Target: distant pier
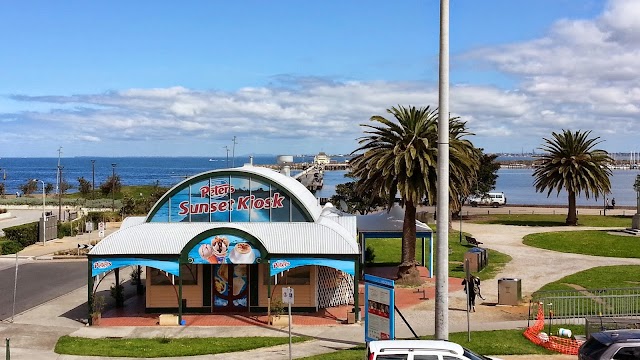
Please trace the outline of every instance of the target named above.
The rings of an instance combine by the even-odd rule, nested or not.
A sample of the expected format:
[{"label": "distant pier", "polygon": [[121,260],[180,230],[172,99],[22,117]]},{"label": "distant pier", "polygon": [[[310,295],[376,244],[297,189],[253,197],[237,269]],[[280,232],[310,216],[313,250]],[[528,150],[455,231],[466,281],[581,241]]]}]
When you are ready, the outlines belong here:
[{"label": "distant pier", "polygon": [[282,171],[286,166],[291,170],[302,170],[300,172],[292,176],[292,177],[300,182],[308,189],[313,192],[322,189],[324,185],[324,171],[349,170],[349,163],[335,163],[333,162],[325,164],[321,164],[306,162],[304,163],[287,163],[264,165],[259,166],[270,168],[277,171]]}]

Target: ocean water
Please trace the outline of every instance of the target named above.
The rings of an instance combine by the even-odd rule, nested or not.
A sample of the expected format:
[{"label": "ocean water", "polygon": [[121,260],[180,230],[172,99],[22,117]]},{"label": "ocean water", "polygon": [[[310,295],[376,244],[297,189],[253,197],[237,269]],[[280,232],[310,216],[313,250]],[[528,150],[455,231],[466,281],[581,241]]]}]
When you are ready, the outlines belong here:
[{"label": "ocean water", "polygon": [[[63,178],[77,188],[79,176],[92,182],[92,164],[90,160],[95,159],[95,183],[97,187],[109,177],[113,171],[120,176],[124,185],[148,185],[157,182],[162,186],[170,187],[190,176],[214,169],[225,168],[234,164],[232,159],[223,158],[179,157],[135,157],[113,158],[99,157],[93,158],[84,157],[62,158]],[[499,169],[496,190],[506,193],[508,204],[567,205],[567,194],[563,190],[558,197],[554,191],[548,198],[546,194],[536,193],[533,184],[533,169]],[[0,158],[0,181],[6,173],[5,185],[9,194],[15,193],[27,180],[36,178],[56,185],[57,158]],[[613,170],[612,182],[612,192],[608,197],[616,199],[616,205],[625,206],[636,206],[636,194],[633,187],[638,170]],[[316,193],[317,197],[331,197],[335,192],[335,186],[350,180],[344,177],[346,171],[326,171],[324,181],[324,187]],[[578,205],[602,206],[604,201],[601,197],[597,202],[594,198],[586,199],[584,194],[577,199]],[[273,164],[277,161],[274,156],[257,156],[253,158],[254,165]],[[294,163],[312,162],[313,156],[294,157]],[[235,158],[235,165],[239,166],[249,162],[249,156]],[[332,158],[341,162],[346,158]]]}]

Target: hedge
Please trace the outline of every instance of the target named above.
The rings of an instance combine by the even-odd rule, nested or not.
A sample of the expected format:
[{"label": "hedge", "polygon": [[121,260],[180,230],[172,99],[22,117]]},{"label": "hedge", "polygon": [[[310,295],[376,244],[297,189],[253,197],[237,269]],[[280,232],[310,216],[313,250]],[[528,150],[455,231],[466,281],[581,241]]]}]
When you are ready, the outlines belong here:
[{"label": "hedge", "polygon": [[39,229],[38,222],[31,223],[15,226],[3,229],[5,236],[8,240],[13,241],[18,243],[24,247],[34,244],[38,241]]},{"label": "hedge", "polygon": [[118,222],[122,221],[122,217],[120,213],[112,211],[106,211],[104,212],[89,212],[85,218],[87,222],[92,222],[96,223],[105,221],[106,222]]},{"label": "hedge", "polygon": [[14,241],[8,240],[4,237],[0,237],[0,254],[3,255],[14,254],[22,250],[23,246],[19,243]]}]

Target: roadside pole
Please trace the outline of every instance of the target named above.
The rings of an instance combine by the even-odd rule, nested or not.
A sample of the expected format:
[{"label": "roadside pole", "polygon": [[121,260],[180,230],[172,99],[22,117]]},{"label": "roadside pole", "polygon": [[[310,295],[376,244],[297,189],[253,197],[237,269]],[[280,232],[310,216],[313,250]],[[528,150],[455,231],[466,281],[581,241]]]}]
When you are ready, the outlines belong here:
[{"label": "roadside pole", "polygon": [[[13,298],[12,312],[11,323],[13,323],[14,322],[15,310],[16,297],[17,289],[18,267],[18,252],[16,252],[15,263],[14,287]],[[7,341],[8,343],[8,338]]]},{"label": "roadside pole", "polygon": [[469,258],[465,259],[465,268],[466,272],[465,276],[466,280],[465,285],[465,289],[467,296],[467,326],[468,338],[468,342],[471,342],[470,321],[471,300],[470,293],[470,279],[471,281],[470,269]]},{"label": "roadside pole", "polygon": [[10,360],[10,338],[6,338],[6,360]]},{"label": "roadside pole", "polygon": [[291,306],[294,302],[294,289],[290,287],[282,287],[282,302],[288,304],[289,327],[288,325],[289,343],[289,360],[293,359],[292,358],[292,346],[291,323]]}]

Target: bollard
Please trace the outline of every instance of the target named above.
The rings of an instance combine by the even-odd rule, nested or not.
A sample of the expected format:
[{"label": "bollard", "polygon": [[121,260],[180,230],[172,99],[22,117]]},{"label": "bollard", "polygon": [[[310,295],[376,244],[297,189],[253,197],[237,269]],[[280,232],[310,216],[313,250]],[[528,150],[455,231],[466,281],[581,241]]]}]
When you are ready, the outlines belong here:
[{"label": "bollard", "polygon": [[6,338],[6,360],[10,360],[10,338]]}]

